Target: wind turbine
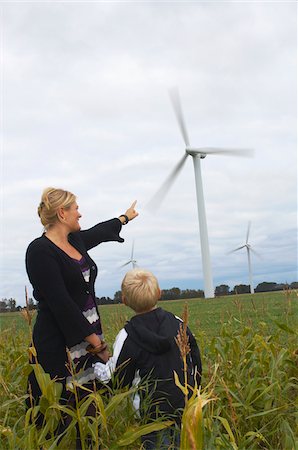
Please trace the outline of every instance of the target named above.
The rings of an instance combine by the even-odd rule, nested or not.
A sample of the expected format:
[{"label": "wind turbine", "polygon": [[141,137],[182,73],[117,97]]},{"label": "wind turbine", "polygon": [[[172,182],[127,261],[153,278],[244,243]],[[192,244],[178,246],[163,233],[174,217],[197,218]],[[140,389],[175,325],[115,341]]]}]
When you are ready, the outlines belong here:
[{"label": "wind turbine", "polygon": [[137,266],[137,262],[134,258],[134,242],[133,240],[132,247],[131,256],[129,261],[119,267],[121,268],[127,265],[132,264],[133,269],[135,269]]},{"label": "wind turbine", "polygon": [[157,192],[149,202],[147,206],[150,210],[156,209],[162,202],[184,165],[188,156],[192,156],[194,166],[199,224],[203,273],[204,281],[204,288],[205,298],[214,298],[214,291],[209,246],[207,224],[204,199],[201,171],[201,160],[210,154],[216,154],[240,156],[251,156],[254,152],[249,149],[233,149],[209,147],[197,148],[191,146],[190,143],[183,115],[179,93],[177,88],[170,89],[170,95],[174,110],[185,145],[185,153],[174,168],[168,177]]},{"label": "wind turbine", "polygon": [[258,255],[257,252],[254,251],[251,246],[248,242],[249,238],[251,223],[252,222],[249,222],[246,236],[246,240],[245,244],[235,249],[228,253],[233,253],[244,248],[246,248],[247,252],[248,264],[249,275],[250,291],[252,295],[254,292],[254,290],[252,276],[251,257],[250,252],[252,252]]}]

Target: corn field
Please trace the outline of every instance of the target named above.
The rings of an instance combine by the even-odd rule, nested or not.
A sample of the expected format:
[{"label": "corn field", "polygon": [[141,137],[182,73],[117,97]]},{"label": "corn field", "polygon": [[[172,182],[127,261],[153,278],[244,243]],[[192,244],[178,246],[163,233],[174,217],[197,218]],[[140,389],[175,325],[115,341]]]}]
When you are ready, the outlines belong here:
[{"label": "corn field", "polygon": [[[221,310],[216,311],[221,323],[218,332],[211,337],[204,328],[193,329],[202,352],[203,366],[202,386],[193,390],[182,380],[176,379],[176,383],[192,394],[186,404],[183,413],[180,446],[180,450],[223,449],[240,450],[244,449],[293,450],[298,448],[297,427],[297,364],[298,360],[297,341],[297,294],[293,290],[283,293],[278,317],[272,317],[269,309],[261,315],[256,306],[251,302],[250,314],[244,317],[242,303],[248,301],[239,298],[237,308],[223,318]],[[110,450],[142,448],[140,437],[152,431],[165,429],[173,423],[170,417],[162,417],[149,424],[145,417],[141,420],[136,416],[131,404],[131,398],[136,388],[121,390],[115,388],[108,391],[94,389],[87,392],[82,400],[78,396],[74,407],[59,403],[61,392],[61,384],[50,379],[38,365],[33,366],[42,391],[42,397],[39,405],[26,410],[26,379],[32,367],[29,363],[28,346],[30,337],[31,319],[29,312],[24,312],[24,327],[15,322],[7,328],[2,323],[0,347],[1,356],[0,377],[1,390],[0,409],[0,448],[5,450],[70,449],[75,448],[76,433],[79,433],[82,450],[102,448]],[[110,344],[125,320],[122,308],[117,319],[105,323],[111,324],[108,333]],[[61,418],[68,416],[69,426],[58,437],[55,431]],[[192,305],[196,302],[196,308],[200,308],[200,300],[188,301],[189,315],[193,320]],[[96,408],[96,417],[88,416],[88,408],[92,403]],[[41,412],[43,416],[42,427],[37,426],[35,419]],[[73,385],[74,395],[80,386]],[[228,304],[222,299],[223,309]],[[118,314],[116,305],[112,314]],[[182,309],[185,302],[179,301]],[[146,383],[140,388],[146,390]],[[212,308],[211,301],[207,307]],[[33,347],[29,352],[35,352]]]}]

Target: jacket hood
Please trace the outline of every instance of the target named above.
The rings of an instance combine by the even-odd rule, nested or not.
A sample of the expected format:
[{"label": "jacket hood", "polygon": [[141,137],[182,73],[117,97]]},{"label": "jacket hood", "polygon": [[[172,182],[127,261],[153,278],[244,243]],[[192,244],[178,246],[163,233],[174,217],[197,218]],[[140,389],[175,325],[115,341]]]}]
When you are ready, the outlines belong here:
[{"label": "jacket hood", "polygon": [[173,334],[173,326],[167,326],[167,322],[171,321],[170,317],[174,317],[160,308],[157,308],[152,311],[134,316],[125,326],[125,328],[130,337],[138,346],[151,353],[158,354],[162,354],[170,350],[177,333]]}]

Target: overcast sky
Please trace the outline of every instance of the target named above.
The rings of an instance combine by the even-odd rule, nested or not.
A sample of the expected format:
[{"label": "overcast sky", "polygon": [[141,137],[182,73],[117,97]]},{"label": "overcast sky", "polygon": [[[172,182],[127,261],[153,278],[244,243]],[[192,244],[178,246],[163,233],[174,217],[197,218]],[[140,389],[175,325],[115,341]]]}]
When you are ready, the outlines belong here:
[{"label": "overcast sky", "polygon": [[297,281],[297,136],[296,98],[297,79],[296,2],[1,2],[1,259],[1,298],[15,297],[18,304],[24,304],[24,287],[31,289],[25,272],[24,257],[27,245],[43,231],[36,212],[42,191],[47,186],[61,187],[76,193],[82,216],[81,225],[83,229],[123,213],[133,200],[137,199],[138,218],[121,229],[125,243],[105,243],[90,252],[100,269],[96,288],[98,296],[112,296],[119,288],[126,269],[118,267],[129,260],[134,239],[137,264],[154,272],[164,289],[172,287],[203,289],[203,283],[193,164],[190,156],[162,206],[154,215],[144,207],[183,154],[184,146],[167,90],[176,85],[179,89],[191,144],[198,147],[211,146],[254,148],[255,156],[251,159],[212,155],[201,161],[214,285],[248,283],[248,270],[245,249],[236,253],[226,254],[245,243],[248,222],[251,221],[250,244],[261,257],[252,256],[254,286],[263,281],[288,282]]}]

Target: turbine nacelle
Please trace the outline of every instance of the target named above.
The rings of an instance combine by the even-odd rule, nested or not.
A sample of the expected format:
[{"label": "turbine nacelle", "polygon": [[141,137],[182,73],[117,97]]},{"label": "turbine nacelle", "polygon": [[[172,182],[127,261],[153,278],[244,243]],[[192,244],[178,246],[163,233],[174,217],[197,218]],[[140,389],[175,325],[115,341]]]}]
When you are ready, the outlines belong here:
[{"label": "turbine nacelle", "polygon": [[185,151],[187,155],[189,155],[193,157],[198,155],[202,160],[204,158],[208,155],[202,151],[204,150],[202,149],[197,149],[190,147],[186,147]]}]

